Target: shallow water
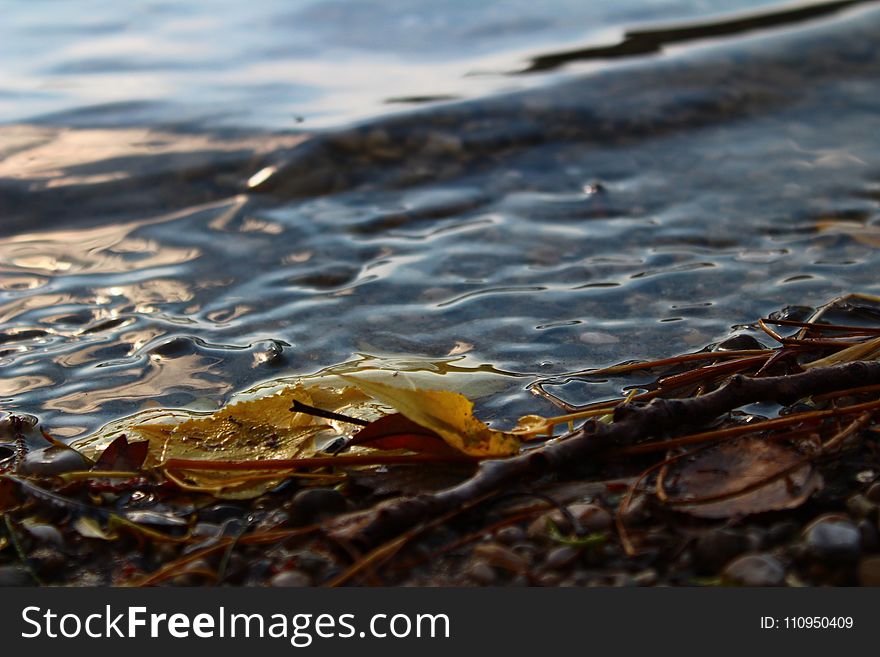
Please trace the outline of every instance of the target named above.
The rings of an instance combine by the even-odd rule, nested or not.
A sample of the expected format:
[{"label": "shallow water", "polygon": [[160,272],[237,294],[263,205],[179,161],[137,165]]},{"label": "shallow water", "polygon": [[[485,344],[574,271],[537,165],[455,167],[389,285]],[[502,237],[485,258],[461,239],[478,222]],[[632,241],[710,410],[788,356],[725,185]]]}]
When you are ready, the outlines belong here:
[{"label": "shallow water", "polygon": [[[878,293],[880,173],[880,5],[867,1],[813,18],[708,38],[668,42],[657,51],[612,59],[593,47],[621,40],[622,29],[635,26],[661,33],[680,20],[718,26],[718,11],[768,9],[768,3],[627,2],[611,3],[511,3],[502,11],[462,2],[410,2],[393,12],[343,0],[313,4],[268,3],[260,13],[231,2],[218,12],[203,6],[89,4],[91,9],[46,17],[38,2],[17,4],[12,27],[19,66],[0,75],[0,104],[9,120],[0,126],[0,397],[3,409],[32,413],[61,438],[81,437],[106,421],[154,406],[209,408],[260,382],[332,368],[380,367],[445,373],[454,389],[484,381],[481,417],[505,421],[549,406],[523,390],[532,379],[630,359],[661,357],[698,349],[742,332],[770,341],[744,324],[789,305],[812,306],[849,291]],[[557,389],[574,403],[618,393],[621,382],[571,382]],[[540,60],[557,62],[539,73],[518,74]],[[414,106],[387,99],[443,97]]]}]

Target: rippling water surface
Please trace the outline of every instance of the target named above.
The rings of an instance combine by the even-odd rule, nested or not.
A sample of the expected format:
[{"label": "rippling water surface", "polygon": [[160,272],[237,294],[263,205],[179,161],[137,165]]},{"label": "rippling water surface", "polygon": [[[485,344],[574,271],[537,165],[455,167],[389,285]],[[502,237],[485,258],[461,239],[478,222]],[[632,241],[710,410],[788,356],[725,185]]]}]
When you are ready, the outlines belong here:
[{"label": "rippling water surface", "polygon": [[[0,39],[13,56],[0,78],[0,396],[1,408],[36,414],[59,437],[81,437],[109,420],[157,405],[209,408],[260,382],[332,368],[382,367],[446,373],[456,388],[480,382],[482,416],[504,420],[547,408],[523,389],[532,379],[630,359],[670,356],[752,331],[738,327],[789,305],[815,305],[848,291],[878,293],[880,222],[880,3],[854,2],[782,6],[769,3],[629,0],[621,3],[415,1],[381,4],[337,0],[313,3],[15,3]],[[616,392],[618,384],[572,382],[559,388],[573,403]]]}]

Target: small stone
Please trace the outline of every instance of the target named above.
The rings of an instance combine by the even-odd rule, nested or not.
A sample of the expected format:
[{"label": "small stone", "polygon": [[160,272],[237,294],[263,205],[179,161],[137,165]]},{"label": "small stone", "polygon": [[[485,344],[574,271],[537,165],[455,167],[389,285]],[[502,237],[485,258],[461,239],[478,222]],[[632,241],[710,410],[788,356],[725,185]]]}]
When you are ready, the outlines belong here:
[{"label": "small stone", "polygon": [[872,482],[876,477],[876,471],[869,469],[858,472],[855,476],[856,481],[864,484]]},{"label": "small stone", "polygon": [[526,539],[526,532],[521,527],[514,525],[510,525],[505,527],[504,527],[495,532],[495,539],[500,543],[507,545],[512,545]]},{"label": "small stone", "polygon": [[339,514],[347,508],[346,498],[337,490],[330,488],[308,488],[297,493],[293,499],[293,505],[296,517],[301,523],[310,523],[325,516]]},{"label": "small stone", "polygon": [[873,587],[880,586],[880,556],[873,556],[865,558],[860,562],[858,570],[859,584],[862,586],[871,586]]},{"label": "small stone", "polygon": [[297,568],[308,574],[313,576],[317,575],[332,564],[331,560],[322,555],[306,551],[292,553],[291,557],[295,562]]},{"label": "small stone", "polygon": [[5,566],[0,566],[0,587],[13,587],[34,586],[35,582],[24,567],[17,565],[9,565]]},{"label": "small stone", "polygon": [[697,540],[694,552],[695,564],[701,574],[712,574],[716,572],[735,557],[747,551],[752,547],[748,536],[743,532],[728,528],[715,528],[706,532]]},{"label": "small stone", "polygon": [[535,579],[535,585],[543,587],[553,587],[558,585],[562,578],[558,573],[552,572],[544,572]]},{"label": "small stone", "polygon": [[[611,514],[599,505],[586,503],[575,503],[567,507],[568,512],[580,526],[581,530],[588,533],[601,532],[609,529],[612,523]],[[527,531],[530,538],[537,538],[548,535],[548,521],[552,522],[563,533],[571,533],[573,529],[567,516],[558,508],[543,514],[531,523]]]},{"label": "small stone", "polygon": [[54,446],[28,452],[16,470],[23,474],[42,476],[52,476],[74,471],[88,470],[90,466],[89,462],[77,451],[71,448]]},{"label": "small stone", "polygon": [[548,514],[542,514],[529,524],[526,531],[528,537],[533,540],[547,539],[549,535]]},{"label": "small stone", "polygon": [[484,561],[480,560],[474,560],[466,570],[466,575],[477,584],[488,585],[494,584],[497,579],[497,574],[494,568]]},{"label": "small stone", "polygon": [[633,575],[634,580],[638,586],[653,586],[658,582],[659,576],[656,570],[648,568]]},{"label": "small stone", "polygon": [[515,587],[526,587],[530,585],[528,577],[524,574],[518,574],[511,579],[506,586]]},{"label": "small stone", "polygon": [[25,522],[23,526],[28,533],[38,542],[60,546],[64,546],[64,538],[60,531],[54,526],[46,524],[29,524]]},{"label": "small stone", "polygon": [[492,542],[478,545],[474,548],[473,553],[475,557],[495,567],[514,572],[522,572],[526,570],[528,565],[527,561],[520,555],[509,548],[496,543]]},{"label": "small stone", "polygon": [[611,527],[613,520],[611,514],[606,510],[600,506],[595,504],[575,504],[568,507],[570,512],[580,524],[582,529],[587,532],[601,532],[607,530]]},{"label": "small stone", "polygon": [[782,563],[773,555],[765,553],[749,554],[738,557],[727,565],[722,572],[722,577],[726,584],[741,586],[780,586],[784,584],[785,578],[785,569]]},{"label": "small stone", "polygon": [[200,559],[193,561],[186,565],[186,570],[191,571],[212,571],[211,567],[205,559]]},{"label": "small stone", "polygon": [[306,573],[296,570],[288,570],[279,573],[272,577],[269,584],[274,587],[308,587],[312,585],[311,578]]},{"label": "small stone", "polygon": [[820,517],[813,521],[803,532],[803,540],[807,557],[831,565],[853,564],[858,560],[861,553],[861,533],[854,523],[845,516],[834,514],[829,514]]},{"label": "small stone", "polygon": [[513,551],[531,563],[539,549],[533,542],[523,541],[510,546]]},{"label": "small stone", "polygon": [[556,571],[566,569],[579,557],[580,550],[572,546],[560,546],[550,551],[547,556],[544,562],[545,569]]}]

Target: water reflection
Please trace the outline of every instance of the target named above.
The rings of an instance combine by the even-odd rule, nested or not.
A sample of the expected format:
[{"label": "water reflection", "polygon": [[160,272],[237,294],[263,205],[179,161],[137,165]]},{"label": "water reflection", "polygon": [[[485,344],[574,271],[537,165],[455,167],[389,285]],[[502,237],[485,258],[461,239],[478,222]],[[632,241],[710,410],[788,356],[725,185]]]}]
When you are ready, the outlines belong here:
[{"label": "water reflection", "polygon": [[94,372],[95,381],[84,381],[71,392],[51,399],[45,405],[46,409],[57,410],[66,413],[88,414],[101,409],[106,405],[128,406],[127,402],[139,402],[148,401],[150,405],[173,405],[176,400],[181,399],[180,393],[184,392],[183,398],[190,403],[197,392],[209,390],[214,394],[222,395],[229,390],[229,386],[218,379],[211,370],[218,365],[218,361],[194,355],[188,355],[172,359],[166,359],[159,356],[151,356],[144,367],[138,371],[135,378],[131,374],[117,376],[99,371]]},{"label": "water reflection", "polygon": [[[880,133],[873,129],[880,106],[878,53],[866,47],[880,36],[880,11],[874,9],[779,34],[698,48],[512,94],[406,114],[317,134],[214,135],[126,128],[113,130],[0,127],[17,140],[0,166],[0,208],[10,209],[0,240],[0,363],[4,368],[3,407],[36,413],[69,436],[149,405],[214,407],[242,388],[324,370],[387,367],[440,372],[452,387],[484,390],[481,411],[499,421],[544,409],[522,389],[529,378],[701,348],[786,305],[814,305],[848,290],[877,291]],[[611,381],[571,386],[571,395],[613,396],[619,392]]]}]

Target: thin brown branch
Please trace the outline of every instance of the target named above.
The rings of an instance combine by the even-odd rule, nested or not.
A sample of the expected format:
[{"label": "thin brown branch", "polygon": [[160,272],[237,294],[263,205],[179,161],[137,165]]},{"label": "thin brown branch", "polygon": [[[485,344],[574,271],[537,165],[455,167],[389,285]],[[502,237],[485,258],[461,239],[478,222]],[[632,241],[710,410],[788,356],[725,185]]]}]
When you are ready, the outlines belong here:
[{"label": "thin brown branch", "polygon": [[[757,378],[735,375],[719,389],[696,398],[680,399],[656,399],[646,405],[626,404],[615,409],[615,421],[610,424],[591,422],[561,439],[517,456],[502,460],[489,460],[481,463],[475,475],[458,485],[434,494],[391,499],[355,518],[358,525],[353,539],[363,546],[374,546],[417,525],[519,481],[563,470],[607,449],[627,446],[651,436],[657,437],[684,425],[699,426],[741,406],[759,401],[770,401],[787,405],[809,396],[852,387],[853,383],[870,384],[880,383],[880,362],[858,362],[815,369],[796,375]],[[350,517],[346,522],[351,533],[352,521]]]}]

